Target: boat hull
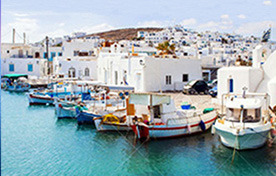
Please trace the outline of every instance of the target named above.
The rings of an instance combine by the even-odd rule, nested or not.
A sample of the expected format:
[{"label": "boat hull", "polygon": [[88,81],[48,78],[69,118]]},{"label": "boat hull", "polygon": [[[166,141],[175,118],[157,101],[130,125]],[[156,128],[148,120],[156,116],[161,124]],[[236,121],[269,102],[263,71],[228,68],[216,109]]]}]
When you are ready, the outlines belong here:
[{"label": "boat hull", "polygon": [[60,105],[62,104],[57,103],[55,107],[56,109],[57,118],[61,119],[62,118],[76,118],[77,113],[76,112],[75,107],[71,106],[72,107],[65,107]]},{"label": "boat hull", "polygon": [[128,124],[122,123],[117,123],[119,124],[113,123],[101,123],[102,121],[102,119],[98,119],[94,120],[94,121],[97,131],[130,131],[132,130],[131,126],[126,125]]},{"label": "boat hull", "polygon": [[28,94],[29,105],[44,105],[48,104],[53,105],[54,103],[54,98],[46,96],[35,95],[33,94]]},{"label": "boat hull", "polygon": [[22,87],[18,86],[20,87],[16,86],[9,86],[5,87],[5,90],[13,92],[28,92],[30,88],[30,86],[24,87]]},{"label": "boat hull", "polygon": [[254,149],[264,146],[268,138],[268,133],[269,135],[271,125],[268,123],[261,126],[255,127],[246,127],[243,129],[238,130],[238,129],[225,126],[223,126],[217,121],[215,125],[215,129],[217,134],[219,135],[221,142],[221,143],[227,147],[233,148],[239,150]]},{"label": "boat hull", "polygon": [[78,124],[94,124],[94,118],[96,117],[100,117],[102,116],[98,115],[95,114],[82,111],[80,112],[78,112],[76,117],[77,119]]},{"label": "boat hull", "polygon": [[172,125],[152,125],[148,126],[143,123],[141,123],[137,125],[132,125],[132,129],[139,139],[154,138],[171,138],[189,135],[202,132],[207,130],[211,127],[212,123],[216,120],[217,116],[215,111],[203,115],[202,118],[201,116],[203,123],[204,121],[205,129],[203,129],[200,125],[200,119],[189,124],[185,123],[186,124]]}]

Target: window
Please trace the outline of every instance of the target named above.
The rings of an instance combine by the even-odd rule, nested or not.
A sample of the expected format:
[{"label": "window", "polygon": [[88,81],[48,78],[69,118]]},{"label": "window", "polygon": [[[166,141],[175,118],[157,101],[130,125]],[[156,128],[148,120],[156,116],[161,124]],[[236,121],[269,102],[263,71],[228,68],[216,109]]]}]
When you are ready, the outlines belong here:
[{"label": "window", "polygon": [[85,68],[85,76],[89,76],[89,68]]},{"label": "window", "polygon": [[10,72],[14,72],[14,64],[9,64],[9,70]]},{"label": "window", "polygon": [[33,70],[33,64],[28,64],[28,72],[32,72]]},{"label": "window", "polygon": [[56,53],[55,52],[51,52],[51,59],[53,59],[56,55]]},{"label": "window", "polygon": [[72,68],[69,68],[68,72],[68,76],[69,78],[72,77],[74,78],[75,77],[75,73],[76,71],[74,67],[70,67]]},{"label": "window", "polygon": [[62,56],[62,52],[58,52],[58,56]]},{"label": "window", "polygon": [[170,75],[166,75],[166,85],[171,85],[172,83],[172,76]]},{"label": "window", "polygon": [[35,58],[40,58],[40,53],[39,52],[35,52]]},{"label": "window", "polygon": [[47,52],[44,52],[43,57],[44,58],[46,59],[48,56]]},{"label": "window", "polygon": [[74,56],[78,56],[79,52],[80,51],[74,51]]},{"label": "window", "polygon": [[188,74],[183,74],[183,80],[181,81],[186,82],[188,81]]},{"label": "window", "polygon": [[7,53],[9,53],[9,50],[7,50]]},{"label": "window", "polygon": [[118,71],[116,71],[114,72],[115,76],[115,85],[118,85]]}]

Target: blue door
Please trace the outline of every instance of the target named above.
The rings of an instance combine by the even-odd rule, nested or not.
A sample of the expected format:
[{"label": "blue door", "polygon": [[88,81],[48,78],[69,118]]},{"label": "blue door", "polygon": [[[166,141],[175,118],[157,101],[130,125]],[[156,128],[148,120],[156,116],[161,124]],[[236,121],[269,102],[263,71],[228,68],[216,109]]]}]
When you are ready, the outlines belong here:
[{"label": "blue door", "polygon": [[230,79],[229,82],[229,92],[231,92],[232,94],[233,90],[233,79]]}]

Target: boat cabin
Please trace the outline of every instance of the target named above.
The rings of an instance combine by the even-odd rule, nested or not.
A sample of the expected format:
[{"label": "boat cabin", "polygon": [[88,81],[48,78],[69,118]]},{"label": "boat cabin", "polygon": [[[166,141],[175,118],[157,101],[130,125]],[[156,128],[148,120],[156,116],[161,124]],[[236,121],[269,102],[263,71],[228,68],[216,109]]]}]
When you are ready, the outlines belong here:
[{"label": "boat cabin", "polygon": [[262,106],[261,101],[260,99],[252,98],[246,98],[248,99],[242,98],[232,98],[226,102],[226,118],[225,120],[233,122],[259,122],[261,119],[261,110]]},{"label": "boat cabin", "polygon": [[174,103],[170,96],[166,95],[159,94],[139,93],[132,93],[134,94],[130,94],[129,101],[130,104],[134,104],[135,106],[135,113],[138,117],[142,117],[143,121],[148,121],[154,123],[166,123],[171,113],[175,112],[175,108]]}]

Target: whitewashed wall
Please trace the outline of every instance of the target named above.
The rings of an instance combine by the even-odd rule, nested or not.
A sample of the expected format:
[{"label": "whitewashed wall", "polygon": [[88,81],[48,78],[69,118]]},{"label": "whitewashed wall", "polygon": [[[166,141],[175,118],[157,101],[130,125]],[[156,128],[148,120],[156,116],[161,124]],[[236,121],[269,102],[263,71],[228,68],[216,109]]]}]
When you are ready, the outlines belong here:
[{"label": "whitewashed wall", "polygon": [[[45,75],[44,73],[46,70],[46,60],[44,59],[25,58],[8,58],[6,59],[1,59],[1,75],[10,74],[25,74],[33,76],[41,77]],[[9,71],[9,64],[14,64],[14,71]],[[28,64],[32,64],[33,66],[33,71],[28,71]]]}]

